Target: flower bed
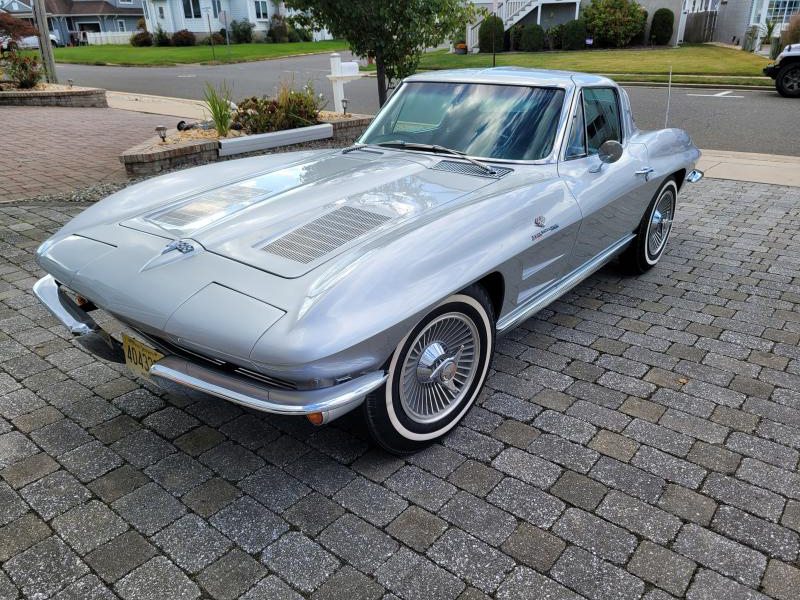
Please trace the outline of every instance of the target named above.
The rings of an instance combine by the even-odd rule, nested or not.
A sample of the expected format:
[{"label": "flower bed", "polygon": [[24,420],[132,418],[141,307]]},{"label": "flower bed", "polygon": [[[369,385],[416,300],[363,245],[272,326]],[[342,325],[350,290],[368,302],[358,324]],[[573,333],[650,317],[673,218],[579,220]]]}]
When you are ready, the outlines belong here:
[{"label": "flower bed", "polygon": [[190,130],[182,132],[175,130],[168,131],[164,142],[157,136],[125,151],[119,158],[129,176],[151,175],[182,166],[191,166],[215,161],[222,157],[229,157],[269,148],[284,146],[312,140],[326,139],[341,140],[343,145],[362,133],[373,118],[368,115],[340,115],[322,112],[319,117],[321,124],[275,132],[247,136],[232,130],[226,138],[218,139],[214,130]]}]

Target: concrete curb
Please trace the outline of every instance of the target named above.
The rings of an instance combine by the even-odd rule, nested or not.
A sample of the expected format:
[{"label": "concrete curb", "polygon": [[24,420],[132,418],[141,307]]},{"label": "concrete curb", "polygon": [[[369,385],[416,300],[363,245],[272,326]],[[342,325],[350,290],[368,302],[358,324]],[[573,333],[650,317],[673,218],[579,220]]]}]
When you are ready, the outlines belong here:
[{"label": "concrete curb", "polygon": [[[739,90],[762,91],[769,92],[775,90],[774,86],[753,86],[734,84],[728,85],[716,84],[672,83],[672,88],[701,89],[722,89]],[[670,84],[662,82],[640,82],[616,81],[622,87],[661,87],[666,88]]]}]

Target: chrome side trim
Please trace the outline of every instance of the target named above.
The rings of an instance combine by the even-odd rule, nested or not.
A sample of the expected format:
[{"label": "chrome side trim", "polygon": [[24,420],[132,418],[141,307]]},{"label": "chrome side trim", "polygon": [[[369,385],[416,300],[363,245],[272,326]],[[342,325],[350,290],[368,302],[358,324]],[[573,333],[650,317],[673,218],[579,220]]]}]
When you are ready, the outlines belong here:
[{"label": "chrome side trim", "polygon": [[635,234],[631,233],[618,241],[598,255],[563,277],[538,295],[534,296],[500,319],[498,321],[496,328],[498,334],[504,333],[515,327],[568,291],[600,268],[620,252],[629,243],[635,238]]},{"label": "chrome side trim", "polygon": [[354,408],[363,401],[365,395],[381,386],[387,378],[387,374],[381,371],[373,372],[331,387],[300,391],[280,389],[259,385],[252,380],[198,364],[176,356],[167,356],[150,367],[150,374],[162,388],[168,391],[179,391],[184,388],[200,391],[249,408],[266,412],[285,415],[304,415],[319,412],[333,412],[344,415],[343,408]]},{"label": "chrome side trim", "polygon": [[87,335],[95,332],[100,329],[93,319],[62,291],[52,275],[47,275],[35,283],[32,289],[35,296],[48,310],[59,321],[75,336]]},{"label": "chrome side trim", "polygon": [[694,169],[686,176],[685,180],[690,183],[695,183],[699,181],[704,177],[704,173],[700,170]]}]

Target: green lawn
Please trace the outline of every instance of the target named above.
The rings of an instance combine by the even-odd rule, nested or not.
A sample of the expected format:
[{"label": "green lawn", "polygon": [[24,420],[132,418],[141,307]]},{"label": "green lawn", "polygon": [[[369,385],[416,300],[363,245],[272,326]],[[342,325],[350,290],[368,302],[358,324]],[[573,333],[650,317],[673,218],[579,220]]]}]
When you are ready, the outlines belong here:
[{"label": "green lawn", "polygon": [[[202,45],[183,47],[135,47],[128,45],[95,45],[89,46],[58,48],[54,49],[55,59],[58,63],[157,66],[193,63],[213,63],[211,46]],[[227,46],[214,46],[217,62],[242,62],[290,56],[307,53],[340,51],[349,48],[348,43],[343,40],[289,43],[280,44],[260,43],[230,45],[230,59]]]},{"label": "green lawn", "polygon": [[[673,72],[673,81],[681,83],[691,82],[704,83],[714,82],[728,84],[738,83],[757,84],[763,80],[749,79],[755,77],[763,77],[761,70],[769,61],[763,57],[737,50],[710,45],[684,45],[678,48],[639,49],[501,53],[496,56],[498,66],[516,66],[534,68],[558,69],[605,74],[621,81],[666,81],[671,65]],[[476,67],[488,67],[492,65],[492,56],[488,54],[455,55],[444,50],[424,54],[419,70],[431,70]],[[772,81],[765,77],[763,85],[772,85]],[[735,77],[748,77],[739,82]]]}]

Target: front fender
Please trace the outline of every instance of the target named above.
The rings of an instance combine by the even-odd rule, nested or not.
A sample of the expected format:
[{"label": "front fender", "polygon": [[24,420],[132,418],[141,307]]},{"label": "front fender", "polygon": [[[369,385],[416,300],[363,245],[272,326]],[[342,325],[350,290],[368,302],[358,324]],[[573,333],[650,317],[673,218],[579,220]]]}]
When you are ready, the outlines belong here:
[{"label": "front fender", "polygon": [[[405,334],[440,301],[489,273],[499,270],[513,290],[508,294],[514,296],[522,268],[519,257],[531,244],[533,205],[562,202],[568,193],[552,168],[551,172],[536,183],[508,188],[499,187],[491,196],[475,197],[431,216],[424,222],[415,224],[412,230],[396,232],[391,239],[378,240],[359,250],[359,254],[343,257],[324,272],[313,274],[305,300],[264,334],[253,349],[250,359],[269,372],[295,365],[306,365],[306,373],[320,377],[358,374],[381,367]],[[578,226],[575,217],[572,223],[562,222],[561,227]],[[538,243],[547,243],[546,236]]]}]

